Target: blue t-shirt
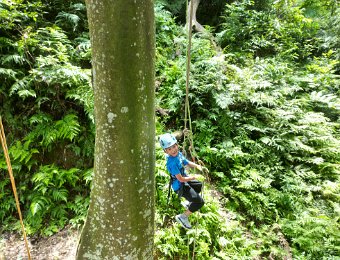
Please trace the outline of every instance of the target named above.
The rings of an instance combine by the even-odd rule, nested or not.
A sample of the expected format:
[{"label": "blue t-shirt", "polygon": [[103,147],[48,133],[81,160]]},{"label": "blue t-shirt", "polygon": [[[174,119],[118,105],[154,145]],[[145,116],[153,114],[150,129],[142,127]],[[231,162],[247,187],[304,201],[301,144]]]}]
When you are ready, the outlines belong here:
[{"label": "blue t-shirt", "polygon": [[187,174],[185,172],[184,166],[186,166],[189,162],[183,155],[181,152],[178,152],[178,155],[175,157],[167,155],[166,154],[167,161],[166,163],[167,169],[171,175],[172,177],[172,187],[174,191],[178,191],[182,184],[181,183],[175,176],[175,175],[180,174],[183,176],[187,176]]}]

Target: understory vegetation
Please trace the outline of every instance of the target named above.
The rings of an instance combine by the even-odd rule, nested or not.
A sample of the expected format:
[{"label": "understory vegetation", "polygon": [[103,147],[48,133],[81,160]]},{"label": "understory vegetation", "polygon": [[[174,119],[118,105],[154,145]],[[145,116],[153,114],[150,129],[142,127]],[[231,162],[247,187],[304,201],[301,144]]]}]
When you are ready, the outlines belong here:
[{"label": "understory vegetation", "polygon": [[[188,232],[172,221],[174,216],[183,209],[175,194],[171,194],[170,205],[167,201],[169,176],[166,170],[163,151],[157,145],[156,156],[156,218],[155,255],[156,259],[184,259],[195,255],[196,259],[304,259],[338,259],[340,252],[340,148],[340,77],[340,9],[335,0],[253,1],[223,1],[213,0],[210,8],[223,6],[222,12],[216,12],[215,17],[203,16],[205,32],[193,33],[189,98],[195,151],[211,172],[205,181],[204,196],[207,204],[190,220],[197,225]],[[93,95],[91,85],[91,50],[87,25],[85,4],[81,1],[9,1],[5,0],[0,3],[0,111],[6,132],[10,155],[28,234],[50,235],[69,225],[80,228],[86,216],[93,170],[94,140]],[[182,19],[184,6],[168,1],[155,1],[156,27],[156,135],[183,129],[185,91],[187,34]],[[4,156],[0,150],[0,211],[1,231],[15,231],[20,229]]]}]

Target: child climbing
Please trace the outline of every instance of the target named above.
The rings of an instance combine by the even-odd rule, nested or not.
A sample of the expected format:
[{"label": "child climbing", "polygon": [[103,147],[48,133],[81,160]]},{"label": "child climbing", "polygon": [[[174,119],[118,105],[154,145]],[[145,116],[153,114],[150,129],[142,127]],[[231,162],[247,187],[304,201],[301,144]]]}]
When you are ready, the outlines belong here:
[{"label": "child climbing", "polygon": [[202,166],[194,163],[186,159],[183,155],[178,148],[177,140],[174,135],[168,133],[161,135],[159,140],[161,146],[166,154],[166,163],[167,169],[171,176],[171,184],[172,188],[177,194],[179,198],[184,197],[189,203],[187,209],[181,214],[175,216],[176,221],[180,223],[185,229],[190,229],[191,227],[188,217],[193,213],[197,211],[204,205],[204,201],[199,194],[202,188],[202,183],[196,179],[200,177],[200,175],[193,175],[189,176],[186,172],[184,166],[188,166],[191,168],[195,168],[202,172],[204,170]]}]

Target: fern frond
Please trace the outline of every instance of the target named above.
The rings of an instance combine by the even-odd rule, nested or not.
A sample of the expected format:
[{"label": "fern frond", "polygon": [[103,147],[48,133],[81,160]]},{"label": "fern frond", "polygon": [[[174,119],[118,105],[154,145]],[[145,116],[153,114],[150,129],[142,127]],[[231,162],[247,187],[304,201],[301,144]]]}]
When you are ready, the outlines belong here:
[{"label": "fern frond", "polygon": [[310,98],[312,102],[319,102],[327,105],[328,107],[333,108],[340,109],[340,100],[338,100],[337,96],[333,94],[324,94],[323,91],[319,91],[319,92],[314,91],[310,94]]},{"label": "fern frond", "polygon": [[[63,205],[57,205],[51,209],[51,216],[53,219],[60,220],[57,222],[67,221],[67,215],[68,215],[66,210],[65,209],[65,205],[61,204]],[[52,234],[58,231],[58,229],[55,231],[51,232],[51,234]]]},{"label": "fern frond", "polygon": [[89,51],[91,48],[91,43],[89,38],[87,37],[79,37],[74,40],[78,43],[77,48],[79,50],[85,51]]},{"label": "fern frond", "polygon": [[85,180],[86,185],[87,184],[91,182],[93,177],[94,171],[93,173],[93,169],[90,169],[83,171],[82,176],[83,180]]},{"label": "fern frond", "polygon": [[[6,37],[0,37],[0,47],[1,45],[3,49],[8,49],[6,50],[13,48],[15,46],[15,42],[13,40]],[[0,16],[1,18],[1,14]]]},{"label": "fern frond", "polygon": [[226,109],[228,106],[233,104],[234,103],[234,99],[227,93],[220,93],[215,96],[215,98],[217,105],[223,109]]},{"label": "fern frond", "polygon": [[[41,196],[34,196],[30,205],[30,210],[33,216],[41,212],[45,211],[50,204],[50,202],[48,198]],[[42,212],[41,214],[43,214]]]},{"label": "fern frond", "polygon": [[27,97],[35,97],[37,96],[35,91],[31,89],[24,89],[26,90],[22,90],[18,91],[18,95],[23,98],[24,101]]},{"label": "fern frond", "polygon": [[323,91],[318,91],[320,92],[313,91],[310,95],[311,100],[314,101],[324,103],[328,103],[332,101],[337,98],[335,95],[331,94],[324,94]]},{"label": "fern frond", "polygon": [[9,94],[12,95],[19,92],[21,90],[31,89],[30,88],[32,80],[32,79],[28,77],[25,77],[17,81],[11,86]]},{"label": "fern frond", "polygon": [[32,116],[29,120],[29,121],[31,125],[38,124],[50,124],[52,121],[52,117],[50,115],[42,113],[38,113],[40,114],[36,114]]},{"label": "fern frond", "polygon": [[57,25],[61,25],[65,23],[66,20],[73,28],[73,31],[75,31],[77,27],[80,20],[80,17],[78,15],[69,13],[63,11],[59,13],[56,18],[56,23]]},{"label": "fern frond", "polygon": [[313,154],[317,151],[313,148],[313,147],[306,144],[298,137],[294,137],[292,140],[288,140],[288,142],[290,146],[291,149],[292,147],[292,150],[299,151],[307,152]]},{"label": "fern frond", "polygon": [[305,125],[305,126],[309,125],[318,124],[324,124],[328,122],[329,120],[330,119],[326,117],[322,114],[324,113],[308,112],[297,122],[301,125]]},{"label": "fern frond", "polygon": [[6,65],[12,65],[16,64],[19,65],[23,65],[26,61],[26,59],[22,56],[18,54],[13,54],[9,55],[6,55],[2,57],[1,58],[1,64]]},{"label": "fern frond", "polygon": [[86,11],[86,5],[82,3],[74,3],[76,4],[72,4],[70,8],[73,10],[78,11]]},{"label": "fern frond", "polygon": [[62,138],[64,139],[68,139],[72,141],[79,133],[80,131],[80,125],[78,121],[78,117],[77,116],[73,114],[68,114],[70,115],[66,115],[63,119],[58,121],[55,123],[55,127],[57,131],[57,136]]},{"label": "fern frond", "polygon": [[54,201],[56,202],[60,201],[64,201],[67,202],[68,194],[68,193],[67,189],[63,188],[53,188],[51,192],[51,195]]},{"label": "fern frond", "polygon": [[16,75],[18,74],[17,72],[11,69],[1,68],[0,69],[0,76],[2,76],[6,79],[16,80],[14,79],[16,79]]}]

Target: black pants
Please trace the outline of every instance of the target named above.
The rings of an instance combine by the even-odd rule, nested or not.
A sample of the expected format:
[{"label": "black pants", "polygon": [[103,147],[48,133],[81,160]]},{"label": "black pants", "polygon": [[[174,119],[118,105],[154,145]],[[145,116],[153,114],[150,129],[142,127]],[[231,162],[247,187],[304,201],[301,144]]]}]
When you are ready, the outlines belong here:
[{"label": "black pants", "polygon": [[190,202],[188,209],[190,212],[194,212],[198,210],[204,205],[204,201],[200,195],[199,194],[201,191],[202,187],[202,183],[196,180],[194,180],[183,184],[179,191],[177,191],[177,193],[179,197],[183,197]]}]

